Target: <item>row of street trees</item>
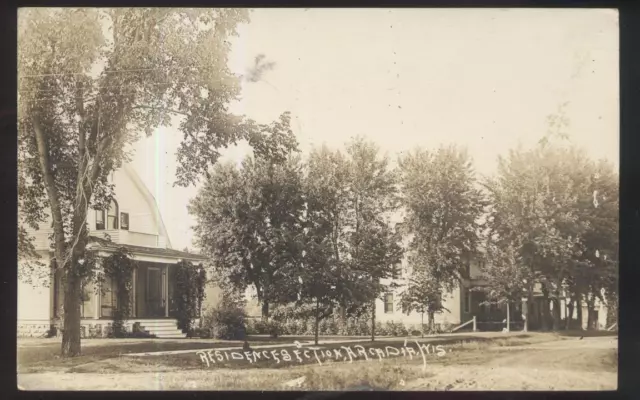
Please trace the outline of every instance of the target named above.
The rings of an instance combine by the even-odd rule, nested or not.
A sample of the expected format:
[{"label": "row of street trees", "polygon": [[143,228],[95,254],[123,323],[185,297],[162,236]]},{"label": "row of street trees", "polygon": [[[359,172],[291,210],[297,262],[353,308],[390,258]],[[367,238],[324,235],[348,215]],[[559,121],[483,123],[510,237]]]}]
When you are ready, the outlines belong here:
[{"label": "row of street trees", "polygon": [[386,290],[381,281],[392,276],[402,257],[401,234],[389,220],[398,207],[397,183],[387,157],[380,155],[377,146],[358,138],[349,144],[346,155],[324,147],[314,150],[305,164],[292,152],[286,163],[277,163],[268,158],[259,156],[246,158],[240,167],[229,164],[219,166],[189,207],[198,220],[195,230],[199,246],[211,256],[216,275],[226,278],[226,282],[241,291],[252,285],[262,306],[263,319],[269,319],[271,305],[295,304],[315,318],[316,336],[320,320],[333,315],[343,318],[375,308],[375,300]]},{"label": "row of street trees", "polygon": [[[201,248],[211,255],[219,273],[237,288],[254,285],[267,319],[271,305],[294,302],[310,305],[317,321],[336,312],[341,318],[372,308],[406,249],[416,273],[404,302],[407,307],[433,314],[441,309],[440,294],[457,281],[465,262],[484,238],[479,220],[488,199],[489,256],[498,259],[503,272],[488,275],[497,297],[518,297],[523,281],[530,296],[534,283],[542,283],[545,295],[555,302],[561,290],[592,305],[603,290],[615,300],[617,272],[617,175],[609,164],[594,162],[574,151],[562,151],[543,146],[531,152],[516,152],[501,162],[499,174],[481,192],[465,154],[454,147],[433,153],[420,151],[404,159],[396,170],[372,143],[356,139],[344,153],[321,147],[304,161],[294,156],[297,147],[287,114],[266,126],[232,114],[227,107],[240,96],[241,78],[253,83],[273,65],[257,57],[255,67],[243,77],[232,74],[227,67],[231,38],[239,24],[249,22],[248,10],[228,9],[124,8],[112,9],[20,9],[18,24],[18,151],[19,261],[28,280],[36,273],[50,277],[49,267],[29,261],[37,257],[28,229],[35,230],[52,218],[53,269],[63,270],[64,308],[62,356],[79,356],[81,285],[97,278],[93,258],[86,253],[88,209],[105,209],[114,193],[107,177],[132,156],[127,150],[143,131],[149,136],[157,127],[172,125],[172,118],[181,118],[178,128],[183,138],[178,151],[177,184],[194,185],[202,175],[209,179],[191,208],[199,221],[197,232]],[[255,154],[240,167],[216,164],[222,148],[247,140]],[[393,219],[401,208],[406,214],[402,225]],[[514,267],[524,277],[513,285]],[[411,237],[409,246],[402,246],[402,237]]]},{"label": "row of street trees", "polygon": [[403,287],[400,306],[404,311],[416,311],[427,315],[432,328],[435,313],[445,311],[442,298],[464,278],[471,258],[487,259],[483,272],[488,303],[508,303],[528,298],[530,304],[538,284],[546,301],[554,303],[552,319],[548,307],[542,309],[555,330],[560,328],[560,299],[568,297],[570,311],[576,309],[581,322],[582,300],[590,309],[588,325],[593,326],[593,310],[597,298],[616,308],[617,288],[617,175],[610,163],[593,161],[574,148],[560,143],[551,144],[547,138],[532,150],[513,150],[507,158],[500,158],[497,174],[484,180],[476,179],[468,153],[455,145],[432,151],[418,149],[400,158],[396,168],[391,167],[390,159],[372,143],[358,137],[347,144],[345,153],[325,147],[314,149],[304,161],[293,150],[284,164],[261,156],[247,157],[241,165],[219,165],[189,208],[198,220],[195,233],[200,247],[211,256],[214,273],[241,292],[252,285],[262,306],[263,319],[269,319],[270,307],[293,303],[318,321],[335,314],[339,319],[367,311],[375,328],[375,301],[391,288],[398,265],[406,253],[411,273]]}]

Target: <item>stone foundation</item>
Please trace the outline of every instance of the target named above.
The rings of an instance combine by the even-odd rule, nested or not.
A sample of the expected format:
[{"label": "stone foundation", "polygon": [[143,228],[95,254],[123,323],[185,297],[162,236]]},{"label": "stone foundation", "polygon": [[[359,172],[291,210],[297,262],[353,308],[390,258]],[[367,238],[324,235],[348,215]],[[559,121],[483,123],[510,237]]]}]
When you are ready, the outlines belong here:
[{"label": "stone foundation", "polygon": [[48,336],[52,326],[49,321],[43,321],[39,322],[18,322],[17,331],[17,337],[43,338]]},{"label": "stone foundation", "polygon": [[[81,320],[81,338],[107,338],[112,331],[112,327],[113,321],[105,320]],[[61,329],[62,325],[62,321],[55,321],[54,324],[56,337],[60,337],[62,333]],[[130,321],[124,322],[124,330],[131,333],[136,323]]]}]

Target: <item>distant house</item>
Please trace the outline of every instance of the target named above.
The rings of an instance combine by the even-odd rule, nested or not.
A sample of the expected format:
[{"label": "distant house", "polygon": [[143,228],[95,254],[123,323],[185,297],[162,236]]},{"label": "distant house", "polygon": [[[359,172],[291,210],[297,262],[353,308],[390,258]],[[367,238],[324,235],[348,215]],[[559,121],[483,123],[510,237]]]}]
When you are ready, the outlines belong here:
[{"label": "distant house", "polygon": [[[496,330],[501,330],[507,325],[503,322],[506,318],[506,305],[484,304],[487,299],[486,294],[480,289],[487,284],[482,279],[482,271],[484,260],[476,259],[470,261],[467,265],[465,276],[458,283],[454,290],[444,295],[443,300],[444,307],[449,310],[434,314],[435,323],[444,326],[453,327],[476,318],[476,326],[479,331]],[[400,286],[394,291],[390,291],[384,295],[384,299],[376,301],[376,321],[402,323],[407,326],[420,326],[423,315],[416,312],[406,313],[399,307],[403,286],[412,272],[404,259],[397,269],[398,273],[396,281]],[[529,317],[529,330],[539,330],[542,326],[543,310],[544,299],[538,283],[534,289],[534,299],[531,312]],[[512,330],[518,330],[523,329],[527,299],[524,298],[520,301],[510,304],[510,321]],[[606,329],[607,313],[607,306],[596,299],[595,306],[595,329]],[[560,298],[560,316],[563,321],[569,316],[566,298]],[[587,305],[583,303],[582,308],[583,319],[582,328],[586,330],[588,321]],[[573,311],[573,322],[577,324],[577,312]],[[424,324],[428,322],[427,315],[424,315]],[[471,329],[470,323],[466,329]]]},{"label": "distant house", "polygon": [[[90,232],[90,242],[86,248],[96,251],[99,257],[106,257],[119,247],[125,246],[139,263],[133,275],[132,308],[133,316],[127,323],[130,328],[133,323],[139,323],[140,327],[159,337],[185,337],[184,333],[178,329],[173,314],[174,265],[185,259],[198,264],[206,259],[202,256],[172,249],[170,240],[154,198],[132,167],[127,165],[112,174],[110,180],[115,186],[115,198],[107,211],[89,210],[88,221]],[[42,336],[52,327],[60,323],[64,295],[60,279],[62,270],[57,272],[44,284],[35,285],[19,282],[18,291],[18,336]],[[84,289],[85,296],[81,306],[82,328],[85,335],[102,331],[111,324],[114,307],[118,306],[114,283],[107,280],[103,291],[95,290],[93,285]],[[41,261],[48,265],[52,255],[49,236],[53,230],[49,221],[41,225],[41,230],[29,232],[35,237],[36,249],[42,257]]]},{"label": "distant house", "polygon": [[[479,279],[481,266],[479,261],[473,260],[468,263],[466,277],[450,292],[445,294],[442,299],[444,308],[448,310],[434,315],[435,323],[443,327],[454,327],[470,320],[476,315],[478,321],[489,321],[496,318],[497,311],[490,307],[479,306],[485,295],[481,292],[473,291],[473,287],[482,286],[483,282]],[[428,316],[414,311],[408,313],[400,307],[401,297],[412,271],[405,258],[396,268],[397,274],[394,280],[399,286],[396,290],[390,291],[384,294],[382,299],[376,300],[376,321],[384,322],[391,321],[397,323],[402,323],[406,326],[412,326],[419,327],[422,322],[426,325],[428,321]]]}]

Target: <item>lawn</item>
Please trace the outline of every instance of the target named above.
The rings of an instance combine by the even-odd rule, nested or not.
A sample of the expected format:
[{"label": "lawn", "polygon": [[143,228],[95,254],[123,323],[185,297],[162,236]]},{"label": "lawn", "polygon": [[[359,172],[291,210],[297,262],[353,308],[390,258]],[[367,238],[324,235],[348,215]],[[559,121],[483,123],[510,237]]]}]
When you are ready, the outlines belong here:
[{"label": "lawn", "polygon": [[[400,349],[398,355],[384,354],[383,358],[391,358],[395,357],[408,358],[407,349],[403,354],[404,339],[394,338],[381,338],[373,343],[362,337],[324,337],[320,340],[363,340],[359,343],[327,344],[320,346],[319,361],[308,347],[311,337],[282,337],[275,339],[263,336],[249,338],[249,343],[259,355],[250,357],[254,362],[248,361],[245,354],[242,360],[234,360],[230,351],[219,353],[206,354],[209,363],[203,359],[203,355],[196,354],[197,350],[236,347],[241,349],[243,341],[232,341],[189,339],[172,340],[150,339],[83,339],[82,355],[71,359],[60,358],[60,341],[51,339],[41,340],[19,340],[18,345],[18,373],[56,371],[113,373],[130,371],[135,372],[183,369],[221,369],[278,368],[322,363],[335,361],[335,349],[341,351],[342,361],[348,360],[348,353],[341,346],[348,346],[353,349],[352,361],[357,361],[364,358],[354,346],[360,344],[365,349],[367,358],[378,359],[377,353],[371,347],[383,350],[388,346]],[[430,342],[432,346],[458,344],[462,342],[477,343],[488,343],[495,340],[505,340],[503,335],[482,336],[461,334],[415,340]],[[509,335],[509,340],[514,343],[529,342],[541,337],[548,338],[539,334],[524,334],[514,333]],[[171,351],[194,350],[190,353],[132,357],[126,354]],[[420,353],[414,339],[408,339],[407,345],[413,353],[410,358],[420,357]],[[306,344],[300,353],[301,362],[293,351],[295,347],[292,343],[297,340]],[[291,343],[290,348],[266,349],[260,347],[266,345],[279,345]],[[435,349],[429,348],[428,360],[434,358]],[[282,355],[283,350],[291,356],[291,361],[286,361]],[[331,358],[321,351],[332,350]],[[278,360],[273,356],[272,351],[276,351]],[[225,357],[221,362],[217,359],[221,357]]]},{"label": "lawn", "polygon": [[[123,356],[123,354],[180,350],[191,349],[206,349],[236,346],[242,346],[243,341],[226,341],[210,339],[179,339],[173,340],[151,339],[82,339],[82,355],[69,359],[64,359],[60,357],[61,338],[51,339],[18,339],[17,358],[18,372],[34,372],[62,369],[106,359]],[[250,338],[250,341],[262,344],[279,344],[292,341],[288,338],[274,339],[266,337]]]},{"label": "lawn", "polygon": [[[56,360],[25,362],[21,367],[21,372],[41,372],[34,374],[19,374],[19,382],[29,388],[55,388],[59,390],[337,390],[461,390],[493,389],[500,390],[548,390],[559,389],[574,390],[615,389],[617,365],[616,351],[599,345],[609,343],[598,338],[579,339],[572,335],[565,336],[553,333],[515,332],[508,334],[462,334],[416,339],[423,346],[430,345],[428,353],[423,357],[412,338],[408,338],[404,353],[393,354],[393,349],[405,347],[404,338],[382,338],[373,342],[319,344],[318,353],[329,350],[333,353],[342,346],[350,347],[355,354],[351,360],[342,348],[342,358],[334,356],[316,359],[308,342],[310,338],[296,338],[306,342],[299,349],[295,346],[266,349],[262,345],[291,343],[295,338],[250,340],[253,351],[277,351],[279,361],[272,359],[231,360],[231,351],[227,351],[228,361],[220,350],[214,363],[205,361],[197,349],[212,349],[212,356],[216,357],[215,349],[234,347],[238,342],[185,340],[177,341],[139,341],[135,343],[114,340],[84,341],[85,351],[82,357],[67,361]],[[133,356],[127,354],[134,352],[146,352],[151,349],[174,350],[192,349],[191,353]],[[307,360],[301,352],[299,360],[294,353],[295,349],[311,351]],[[286,362],[281,350],[286,350],[292,359]],[[57,351],[60,343],[47,343],[47,347],[54,345]],[[379,356],[376,348],[385,353]],[[384,352],[390,346],[391,354]],[[406,348],[412,348],[411,357]],[[362,346],[359,352],[355,346]]]}]

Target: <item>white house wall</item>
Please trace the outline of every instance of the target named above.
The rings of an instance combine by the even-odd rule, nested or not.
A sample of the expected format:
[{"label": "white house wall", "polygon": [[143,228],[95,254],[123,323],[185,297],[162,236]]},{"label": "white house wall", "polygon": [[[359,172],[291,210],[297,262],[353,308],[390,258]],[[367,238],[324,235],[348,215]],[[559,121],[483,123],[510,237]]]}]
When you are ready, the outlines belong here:
[{"label": "white house wall", "polygon": [[[126,166],[112,174],[110,181],[115,184],[115,196],[118,206],[119,219],[122,212],[129,213],[129,229],[99,231],[95,229],[96,214],[94,210],[89,210],[87,221],[91,234],[110,233],[114,240],[122,244],[140,245],[149,247],[170,248],[170,243],[166,235],[166,231],[154,199],[131,167]],[[53,293],[50,280],[46,285],[36,283],[35,286],[19,280],[18,285],[18,323],[20,336],[39,336],[44,334],[49,328],[53,318]],[[50,241],[48,237],[52,232],[52,218],[48,215],[47,220],[40,224],[40,229],[36,231],[26,227],[29,234],[34,237],[36,248],[43,256],[40,261],[48,265],[49,259]],[[141,256],[137,258],[146,261],[156,261],[167,262],[165,258],[159,259],[152,256]],[[91,305],[89,301],[85,313],[85,317],[91,317],[95,311],[91,309]]]},{"label": "white house wall", "polygon": [[[18,331],[18,336],[42,336],[49,330],[53,299],[52,292],[50,288],[38,283],[41,282],[35,273],[32,277],[34,284],[26,283],[22,281],[18,280],[18,300],[17,305]],[[41,253],[43,258],[39,260],[45,264],[44,268],[48,268],[49,258],[46,252]],[[51,280],[47,279],[47,282]]]}]

